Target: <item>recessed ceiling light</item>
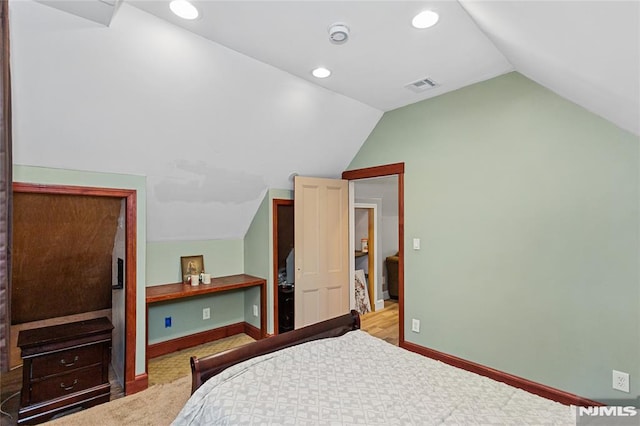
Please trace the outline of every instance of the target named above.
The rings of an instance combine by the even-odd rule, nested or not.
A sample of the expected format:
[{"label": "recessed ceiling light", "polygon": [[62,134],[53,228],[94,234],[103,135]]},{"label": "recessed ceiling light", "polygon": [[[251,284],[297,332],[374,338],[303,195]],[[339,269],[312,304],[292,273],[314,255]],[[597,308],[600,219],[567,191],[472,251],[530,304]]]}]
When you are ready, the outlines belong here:
[{"label": "recessed ceiling light", "polygon": [[199,15],[197,8],[187,0],[173,0],[169,6],[172,12],[178,16],[184,19],[191,20],[196,19]]},{"label": "recessed ceiling light", "polygon": [[322,67],[318,67],[312,71],[312,75],[317,78],[325,78],[330,76],[331,75],[331,71],[326,68]]},{"label": "recessed ceiling light", "polygon": [[428,10],[421,12],[414,17],[412,21],[412,24],[415,28],[422,29],[428,28],[433,26],[437,23],[439,19],[439,15],[435,12]]}]

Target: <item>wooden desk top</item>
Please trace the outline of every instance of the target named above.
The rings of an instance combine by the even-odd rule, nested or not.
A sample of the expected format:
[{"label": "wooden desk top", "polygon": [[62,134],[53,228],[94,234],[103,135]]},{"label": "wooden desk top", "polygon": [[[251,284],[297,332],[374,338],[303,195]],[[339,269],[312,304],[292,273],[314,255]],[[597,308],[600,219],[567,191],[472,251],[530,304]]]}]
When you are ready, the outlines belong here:
[{"label": "wooden desk top", "polygon": [[146,287],[146,304],[182,298],[232,290],[255,286],[266,286],[266,281],[261,278],[245,274],[234,275],[212,278],[210,284],[201,284],[194,286],[187,283],[176,283],[153,286]]}]

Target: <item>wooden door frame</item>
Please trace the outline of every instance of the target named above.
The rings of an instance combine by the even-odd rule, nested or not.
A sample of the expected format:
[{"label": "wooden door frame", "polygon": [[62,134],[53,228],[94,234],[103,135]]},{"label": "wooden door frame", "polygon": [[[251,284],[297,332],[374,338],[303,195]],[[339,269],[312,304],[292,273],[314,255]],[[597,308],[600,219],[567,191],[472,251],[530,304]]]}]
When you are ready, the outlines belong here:
[{"label": "wooden door frame", "polygon": [[129,395],[147,388],[146,374],[136,380],[135,369],[136,337],[137,267],[137,230],[136,226],[137,216],[137,190],[87,187],[63,185],[48,185],[13,182],[13,192],[85,196],[96,196],[116,198],[125,200],[126,208],[125,216],[126,226],[125,255],[126,259],[125,270],[125,364],[124,368],[125,374],[125,394]]},{"label": "wooden door frame", "polygon": [[278,258],[278,237],[277,239],[278,231],[278,206],[294,206],[294,200],[284,199],[273,199],[272,201],[272,224],[273,228],[272,239],[273,251],[272,249],[273,257],[273,262],[272,266],[273,280],[273,335],[279,334],[278,305]]},{"label": "wooden door frame", "polygon": [[[368,278],[367,287],[372,312],[376,312],[376,296],[382,296],[377,294],[376,290],[378,283],[378,276],[376,273],[380,267],[379,263],[377,259],[379,246],[377,246],[378,234],[378,225],[377,221],[379,213],[377,204],[365,202],[354,202],[353,207],[355,218],[355,210],[367,210],[367,220],[369,252],[367,256],[368,270]],[[354,237],[353,245],[357,248],[357,241]],[[352,274],[356,271],[354,267],[354,271],[350,271]],[[349,290],[354,292],[354,287]]]},{"label": "wooden door frame", "polygon": [[397,175],[398,179],[398,236],[399,250],[398,281],[399,324],[399,346],[404,345],[404,172],[405,166],[403,162],[365,168],[344,171],[341,178],[349,181],[362,179]]}]

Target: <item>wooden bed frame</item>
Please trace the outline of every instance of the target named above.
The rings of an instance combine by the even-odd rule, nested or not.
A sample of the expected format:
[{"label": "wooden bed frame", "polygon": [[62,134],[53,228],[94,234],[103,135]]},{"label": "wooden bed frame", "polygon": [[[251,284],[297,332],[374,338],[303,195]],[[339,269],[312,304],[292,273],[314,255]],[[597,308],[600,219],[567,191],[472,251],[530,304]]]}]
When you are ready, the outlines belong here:
[{"label": "wooden bed frame", "polygon": [[274,336],[216,354],[207,356],[199,359],[195,356],[190,357],[192,376],[192,394],[206,381],[231,366],[254,357],[274,352],[278,350],[314,340],[340,336],[350,331],[360,329],[360,318],[357,311],[353,310],[350,313],[296,330]]}]

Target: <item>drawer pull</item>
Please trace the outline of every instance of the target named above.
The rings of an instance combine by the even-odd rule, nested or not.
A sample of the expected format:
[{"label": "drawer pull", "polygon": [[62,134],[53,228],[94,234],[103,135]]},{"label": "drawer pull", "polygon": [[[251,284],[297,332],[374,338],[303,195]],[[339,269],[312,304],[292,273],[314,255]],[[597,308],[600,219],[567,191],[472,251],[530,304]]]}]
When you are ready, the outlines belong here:
[{"label": "drawer pull", "polygon": [[69,391],[73,389],[74,386],[78,383],[78,379],[75,379],[73,383],[69,386],[67,386],[63,383],[60,383],[60,387],[64,389],[65,391]]},{"label": "drawer pull", "polygon": [[75,364],[79,359],[80,358],[76,355],[71,363],[68,363],[64,360],[66,359],[61,359],[60,362],[61,365],[66,367],[70,367],[75,365]]}]

